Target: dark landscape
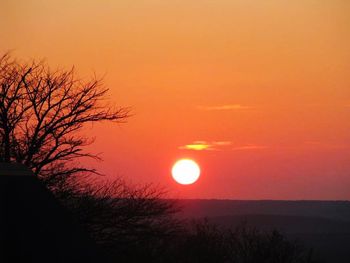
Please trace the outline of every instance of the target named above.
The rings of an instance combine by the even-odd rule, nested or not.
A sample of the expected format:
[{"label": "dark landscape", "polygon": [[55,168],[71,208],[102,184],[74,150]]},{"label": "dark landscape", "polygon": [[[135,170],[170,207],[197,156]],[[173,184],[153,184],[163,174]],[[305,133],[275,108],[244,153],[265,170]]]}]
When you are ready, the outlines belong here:
[{"label": "dark landscape", "polygon": [[186,218],[201,219],[205,218],[210,222],[221,226],[225,228],[236,227],[243,223],[265,231],[276,229],[285,234],[288,238],[297,240],[314,249],[315,254],[325,262],[349,262],[350,258],[350,201],[295,201],[261,200],[257,201],[233,200],[180,200],[179,203],[183,210],[179,216]]},{"label": "dark landscape", "polygon": [[297,1],[275,0],[46,0],[0,0],[0,263],[350,263],[350,0],[309,0]]}]

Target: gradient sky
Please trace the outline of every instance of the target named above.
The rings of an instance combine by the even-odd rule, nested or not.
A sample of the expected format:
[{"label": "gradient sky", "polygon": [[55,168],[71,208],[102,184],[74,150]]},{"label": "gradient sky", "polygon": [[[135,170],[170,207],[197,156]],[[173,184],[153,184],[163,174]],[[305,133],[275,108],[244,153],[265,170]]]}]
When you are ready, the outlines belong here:
[{"label": "gradient sky", "polygon": [[[183,198],[280,199],[350,199],[350,1],[326,0],[287,1],[279,0],[262,1],[256,0],[109,0],[51,0],[0,0],[0,51],[13,50],[13,55],[22,58],[46,58],[51,66],[68,67],[75,65],[82,77],[89,77],[95,72],[100,76],[105,76],[105,85],[110,88],[110,102],[122,106],[132,106],[133,115],[125,125],[101,124],[87,128],[87,134],[97,138],[91,150],[102,153],[104,163],[92,163],[109,177],[122,176],[135,183],[156,183],[168,189],[171,196]],[[174,161],[184,157],[194,158],[203,169],[199,182],[189,186],[178,185],[171,179],[170,170]]]}]

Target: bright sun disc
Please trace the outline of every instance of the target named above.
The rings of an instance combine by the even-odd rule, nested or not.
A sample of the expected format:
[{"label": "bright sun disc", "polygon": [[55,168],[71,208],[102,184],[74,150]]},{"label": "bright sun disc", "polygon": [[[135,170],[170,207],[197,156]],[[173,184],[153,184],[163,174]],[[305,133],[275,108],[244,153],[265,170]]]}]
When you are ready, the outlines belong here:
[{"label": "bright sun disc", "polygon": [[181,159],[174,164],[172,168],[172,176],[176,182],[186,185],[191,184],[198,180],[198,179],[200,175],[200,169],[197,163],[192,160],[188,159]]}]

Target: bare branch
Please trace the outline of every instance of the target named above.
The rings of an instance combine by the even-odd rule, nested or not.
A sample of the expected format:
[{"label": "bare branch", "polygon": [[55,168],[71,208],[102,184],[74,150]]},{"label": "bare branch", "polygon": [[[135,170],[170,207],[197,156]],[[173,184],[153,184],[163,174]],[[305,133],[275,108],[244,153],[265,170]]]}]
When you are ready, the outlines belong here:
[{"label": "bare branch", "polygon": [[[92,142],[82,135],[81,131],[85,124],[104,121],[124,122],[129,115],[129,108],[110,108],[105,102],[108,89],[104,87],[102,81],[95,77],[87,82],[76,78],[74,68],[67,70],[51,70],[45,62],[30,61],[28,64],[14,60],[8,52],[0,58],[0,160],[8,162],[14,161],[23,163],[29,167],[40,177],[54,176],[56,181],[58,174],[66,177],[82,171],[96,173],[94,169],[84,168],[77,164],[77,160],[81,158],[99,158],[96,154],[85,152],[83,147]],[[45,171],[52,171],[52,167],[60,167],[59,172],[51,175]]]}]

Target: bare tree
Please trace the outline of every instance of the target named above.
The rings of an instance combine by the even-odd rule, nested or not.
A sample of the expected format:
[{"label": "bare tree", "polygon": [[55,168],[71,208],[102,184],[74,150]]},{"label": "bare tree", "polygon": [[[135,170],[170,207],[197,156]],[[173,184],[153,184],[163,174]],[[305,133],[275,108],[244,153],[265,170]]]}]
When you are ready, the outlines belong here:
[{"label": "bare tree", "polygon": [[88,81],[83,81],[76,77],[74,70],[53,70],[43,61],[38,62],[33,60],[28,63],[22,63],[11,57],[9,53],[5,53],[0,59],[0,161],[7,162],[15,161],[27,165],[39,177],[51,186],[60,180],[80,172],[98,173],[95,169],[79,165],[78,160],[83,157],[98,158],[98,156],[92,153],[85,152],[83,148],[93,141],[81,134],[82,129],[85,124],[106,121],[123,122],[128,116],[129,110],[123,107],[115,108],[107,105],[105,98],[108,89],[104,87],[101,80],[95,77]]},{"label": "bare tree", "polygon": [[112,108],[106,103],[105,96],[108,90],[102,85],[102,81],[95,77],[88,81],[79,80],[73,70],[51,70],[45,62],[32,61],[25,64],[14,59],[7,53],[0,57],[0,162],[18,162],[26,165],[53,190],[56,196],[71,212],[79,223],[85,227],[90,235],[103,250],[107,251],[109,256],[119,262],[293,262],[315,262],[309,252],[295,243],[287,241],[279,232],[263,233],[244,227],[238,228],[234,231],[223,231],[205,222],[192,225],[194,229],[187,230],[180,221],[174,219],[173,215],[179,210],[173,201],[164,199],[164,192],[151,185],[129,187],[121,178],[109,183],[93,180],[89,175],[98,173],[95,169],[79,164],[79,158],[99,158],[95,154],[84,151],[84,147],[93,141],[81,133],[85,124],[106,121],[122,122],[129,116],[128,108]]},{"label": "bare tree", "polygon": [[64,206],[68,208],[77,221],[85,227],[90,235],[102,249],[107,250],[109,254],[127,255],[131,256],[136,251],[129,248],[156,248],[155,243],[169,236],[177,230],[178,222],[171,217],[177,211],[173,202],[163,199],[163,190],[150,185],[129,187],[121,178],[111,182],[104,182],[91,176],[99,173],[95,169],[84,166],[79,162],[83,157],[99,159],[97,155],[84,151],[84,147],[94,141],[83,135],[82,130],[85,124],[104,121],[123,122],[129,115],[129,108],[120,108],[110,107],[105,100],[108,89],[103,86],[101,80],[95,77],[88,81],[83,81],[76,77],[74,70],[51,70],[45,62],[32,60],[28,63],[19,62],[7,53],[0,58],[0,162],[19,162],[30,168],[54,193]]},{"label": "bare tree", "polygon": [[177,235],[182,229],[182,222],[173,216],[180,210],[175,202],[164,198],[166,192],[158,187],[151,185],[130,185],[120,178],[111,182],[107,181],[95,180],[90,177],[85,180],[79,180],[75,177],[66,181],[63,189],[59,191],[57,197],[63,201],[64,205],[72,211],[75,217],[88,231],[98,245],[112,257],[117,257],[120,261],[122,256],[128,263],[132,257],[152,257],[152,253],[157,255],[163,243]]}]

